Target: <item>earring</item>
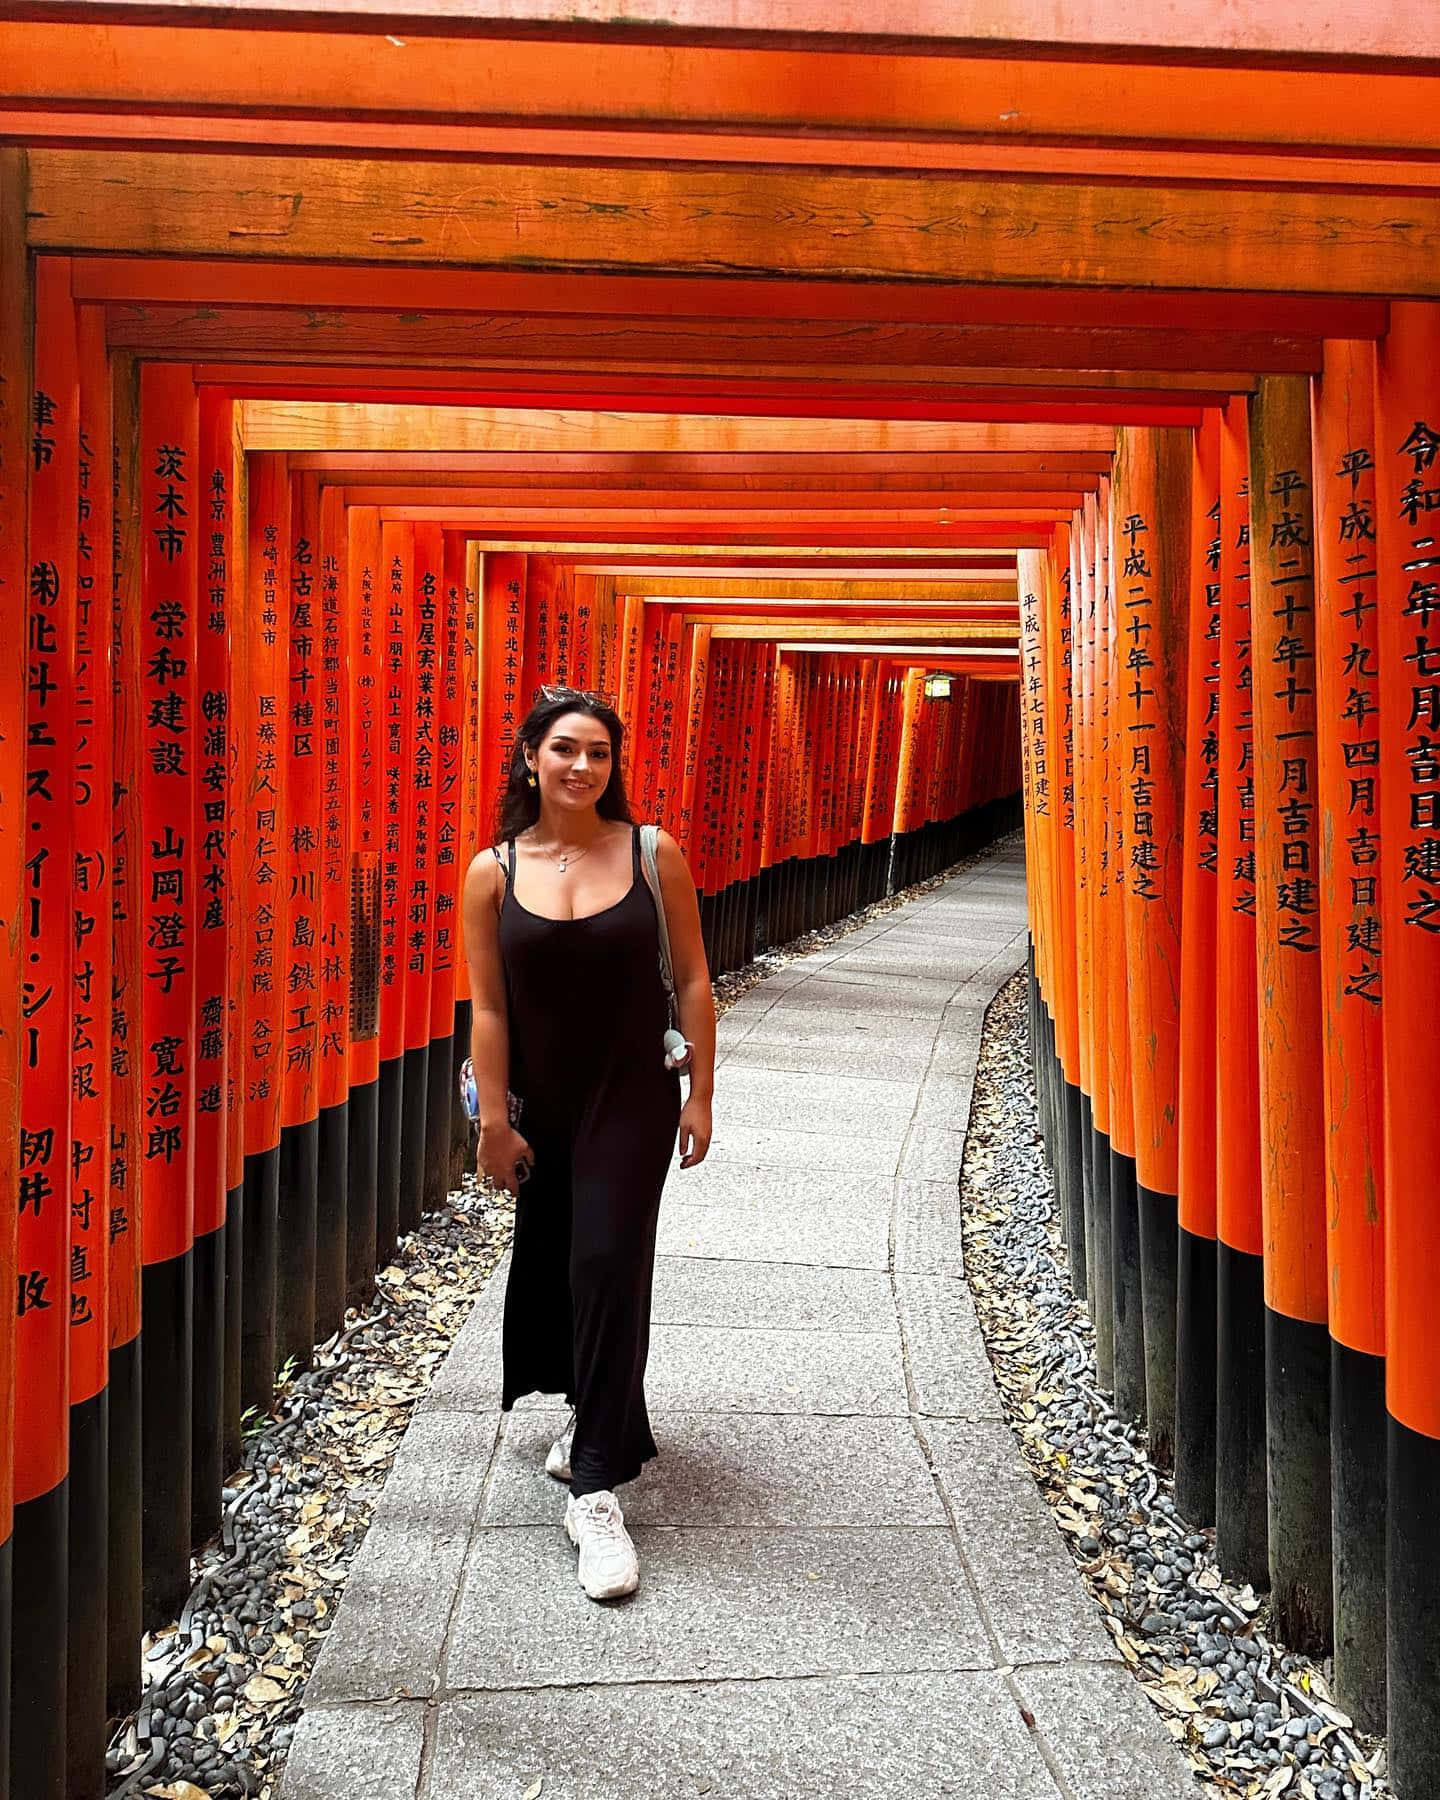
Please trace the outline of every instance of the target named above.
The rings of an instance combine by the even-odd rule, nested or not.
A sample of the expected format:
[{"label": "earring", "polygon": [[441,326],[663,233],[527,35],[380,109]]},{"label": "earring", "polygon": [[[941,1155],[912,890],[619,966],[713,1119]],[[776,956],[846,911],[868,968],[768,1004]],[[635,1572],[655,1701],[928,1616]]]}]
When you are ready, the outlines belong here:
[{"label": "earring", "polygon": [[527,785],[532,789],[538,787],[538,781],[535,773],[533,770],[527,774]]}]

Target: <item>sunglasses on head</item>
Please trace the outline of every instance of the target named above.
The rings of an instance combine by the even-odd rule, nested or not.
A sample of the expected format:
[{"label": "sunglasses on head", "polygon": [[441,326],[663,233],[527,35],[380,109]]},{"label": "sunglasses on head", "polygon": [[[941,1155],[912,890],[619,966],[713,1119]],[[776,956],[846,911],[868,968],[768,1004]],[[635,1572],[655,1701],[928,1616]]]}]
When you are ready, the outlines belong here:
[{"label": "sunglasses on head", "polygon": [[614,701],[612,696],[596,690],[581,690],[565,685],[542,685],[536,689],[534,698],[537,703],[553,703],[579,700],[591,704],[613,709]]}]

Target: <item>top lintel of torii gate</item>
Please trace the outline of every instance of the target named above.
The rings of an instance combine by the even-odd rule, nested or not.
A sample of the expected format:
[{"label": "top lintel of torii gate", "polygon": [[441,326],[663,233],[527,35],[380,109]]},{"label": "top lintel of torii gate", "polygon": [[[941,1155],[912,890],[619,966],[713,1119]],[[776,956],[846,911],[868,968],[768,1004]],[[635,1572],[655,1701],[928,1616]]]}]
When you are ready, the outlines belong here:
[{"label": "top lintel of torii gate", "polygon": [[144,14],[151,22],[167,15],[204,25],[292,23],[307,29],[443,31],[447,34],[506,34],[651,38],[674,43],[812,42],[835,49],[870,42],[925,45],[1013,54],[1029,51],[1262,59],[1408,62],[1440,59],[1440,13],[1407,0],[1336,0],[1318,9],[1307,0],[1254,0],[1242,7],[1216,5],[1215,0],[1172,0],[1164,7],[1138,8],[1125,0],[961,0],[19,0],[16,17],[122,22]]}]

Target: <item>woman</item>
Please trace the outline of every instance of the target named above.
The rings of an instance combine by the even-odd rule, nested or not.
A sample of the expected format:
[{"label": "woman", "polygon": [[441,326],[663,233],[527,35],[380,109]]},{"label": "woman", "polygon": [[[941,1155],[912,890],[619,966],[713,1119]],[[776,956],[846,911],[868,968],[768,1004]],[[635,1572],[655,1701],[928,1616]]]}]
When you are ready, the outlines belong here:
[{"label": "woman", "polygon": [[660,971],[658,923],[620,773],[621,721],[600,695],[544,687],[518,733],[501,810],[500,844],[474,858],[464,885],[464,928],[473,1004],[472,1053],[481,1120],[480,1172],[518,1197],[503,1329],[503,1409],[530,1392],[563,1393],[573,1409],[571,1423],[552,1447],[546,1469],[570,1486],[564,1529],[579,1551],[579,1580],[594,1600],[620,1597],[638,1586],[638,1563],[614,1490],[656,1454],[643,1389],[660,1193],[678,1133],[682,1169],[701,1163],[710,1144],[715,1018],[694,886],[674,839],[658,833],[657,862],[670,939],[680,1030],[691,1045],[688,1096],[681,1102],[679,1075],[666,1066],[667,999]]}]

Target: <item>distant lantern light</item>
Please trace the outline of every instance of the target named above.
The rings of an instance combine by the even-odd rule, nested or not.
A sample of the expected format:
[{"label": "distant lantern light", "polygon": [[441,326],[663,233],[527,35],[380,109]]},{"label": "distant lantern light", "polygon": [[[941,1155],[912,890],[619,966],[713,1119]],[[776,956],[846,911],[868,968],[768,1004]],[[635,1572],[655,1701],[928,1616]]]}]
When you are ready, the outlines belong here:
[{"label": "distant lantern light", "polygon": [[926,699],[948,699],[951,695],[952,676],[947,673],[932,673],[925,678],[924,691]]}]

